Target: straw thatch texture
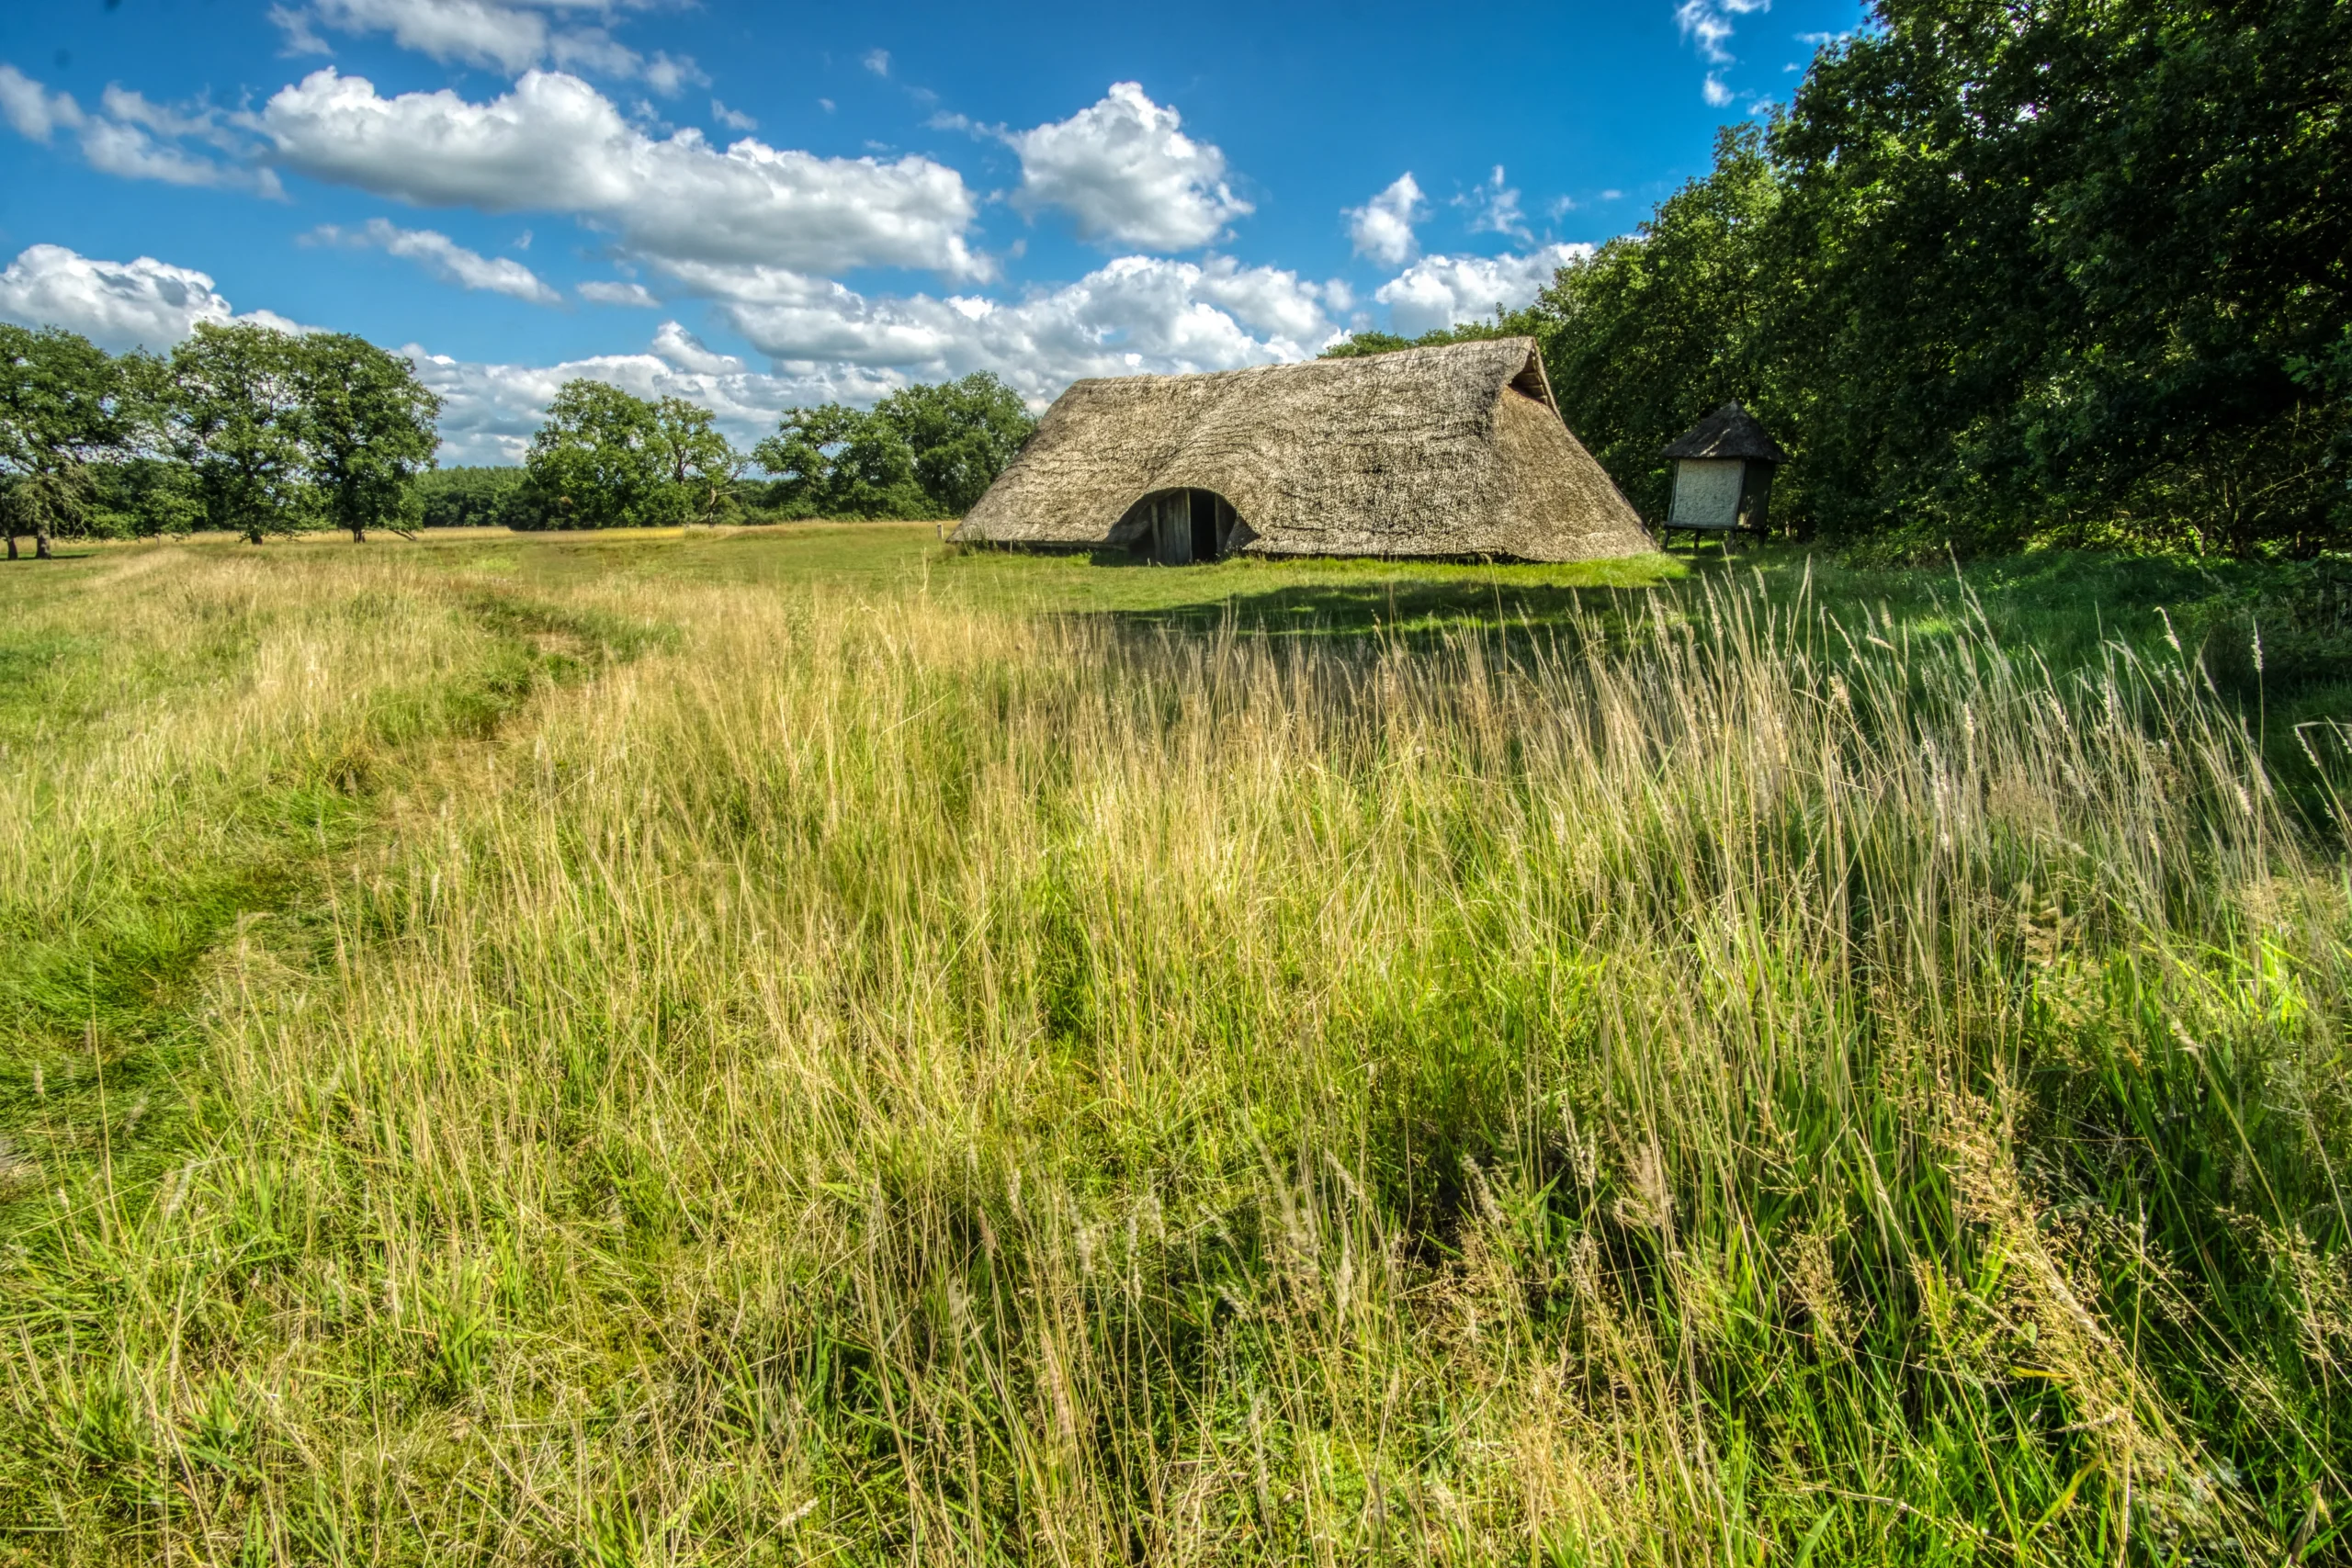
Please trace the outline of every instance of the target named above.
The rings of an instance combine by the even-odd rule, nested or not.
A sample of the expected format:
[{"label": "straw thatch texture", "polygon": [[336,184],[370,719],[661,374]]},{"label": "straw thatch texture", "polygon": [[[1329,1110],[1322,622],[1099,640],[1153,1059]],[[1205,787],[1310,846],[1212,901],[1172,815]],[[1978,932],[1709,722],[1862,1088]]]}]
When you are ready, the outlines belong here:
[{"label": "straw thatch texture", "polygon": [[1079,380],[1051,407],[1030,443],[974,508],[954,536],[963,541],[1069,548],[1131,546],[1148,525],[1144,498],[1181,488],[1213,491],[1229,501],[1238,518],[1222,547],[1253,554],[1498,557],[1553,561],[1640,554],[1654,547],[1636,514],[1558,417],[1532,338],[1508,338],[1381,355],[1200,375]]},{"label": "straw thatch texture", "polygon": [[1709,414],[1689,432],[1664,448],[1662,456],[1669,459],[1747,459],[1777,464],[1786,462],[1785,454],[1753,416],[1734,400]]}]

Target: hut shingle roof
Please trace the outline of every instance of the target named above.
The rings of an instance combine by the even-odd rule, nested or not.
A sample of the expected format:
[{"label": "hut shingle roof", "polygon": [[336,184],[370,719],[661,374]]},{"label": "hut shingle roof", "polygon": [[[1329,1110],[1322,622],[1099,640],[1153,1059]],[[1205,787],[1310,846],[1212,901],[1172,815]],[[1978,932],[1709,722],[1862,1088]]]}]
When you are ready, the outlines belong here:
[{"label": "hut shingle roof", "polygon": [[1030,442],[956,531],[957,540],[1070,547],[1125,546],[1142,526],[1135,505],[1146,496],[1178,488],[1213,491],[1230,502],[1239,517],[1235,547],[1252,554],[1506,557],[1558,561],[1642,553],[1654,547],[1634,512],[1560,420],[1532,339],[1518,337],[1209,374],[1079,380],[1055,402]]},{"label": "hut shingle roof", "polygon": [[1778,464],[1786,462],[1785,454],[1763,428],[1736,400],[1711,412],[1689,432],[1668,446],[1661,455],[1668,458],[1751,458]]}]

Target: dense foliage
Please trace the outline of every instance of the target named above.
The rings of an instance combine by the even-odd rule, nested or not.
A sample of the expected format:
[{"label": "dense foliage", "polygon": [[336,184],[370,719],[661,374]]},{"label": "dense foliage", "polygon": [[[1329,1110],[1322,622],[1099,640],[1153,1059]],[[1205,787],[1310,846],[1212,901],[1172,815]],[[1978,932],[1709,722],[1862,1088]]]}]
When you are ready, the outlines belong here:
[{"label": "dense foliage", "polygon": [[904,388],[881,400],[869,413],[837,403],[786,410],[776,433],[755,446],[754,460],[775,478],[765,504],[787,517],[933,518],[960,515],[970,508],[1033,432],[1035,423],[1017,393],[987,372],[949,382]]},{"label": "dense foliage", "polygon": [[301,432],[299,341],[286,334],[252,327],[221,328],[201,323],[193,335],[174,349],[169,365],[167,432],[172,449],[193,469],[209,520],[258,542],[267,534],[298,531],[315,502],[307,483]]},{"label": "dense foliage", "polygon": [[458,465],[439,468],[419,475],[411,482],[420,526],[427,528],[498,526],[510,525],[526,475],[520,467]]},{"label": "dense foliage", "polygon": [[417,382],[410,364],[353,335],[291,334],[253,324],[203,324],[163,359],[138,353],[113,357],[76,333],[0,324],[0,517],[14,558],[19,535],[31,535],[43,557],[56,536],[167,534],[203,525],[230,530],[254,540],[324,525],[349,530],[359,540],[369,527],[406,527],[413,510],[412,481],[434,460],[439,399]]},{"label": "dense foliage", "polygon": [[1494,321],[1474,321],[1431,330],[1413,337],[1374,331],[1358,331],[1321,350],[1320,358],[1365,357],[1408,348],[1436,346],[1455,343],[1487,340],[1509,335],[1523,335],[1532,329],[1523,319],[1524,312],[1515,313],[1498,310]]},{"label": "dense foliage", "polygon": [[50,556],[53,536],[76,532],[89,507],[92,485],[86,470],[91,462],[123,445],[130,436],[123,367],[85,339],[56,329],[36,331],[0,322],[0,527],[6,531],[8,557],[17,557],[18,536],[32,536],[39,556]]},{"label": "dense foliage", "polygon": [[1666,472],[1657,448],[1727,397],[1747,400],[1797,456],[1780,502],[1783,515],[1829,539],[1870,539],[1896,551],[1992,550],[2039,540],[2307,555],[2352,542],[2352,210],[2341,194],[2352,168],[2352,9],[2335,0],[2266,0],[2197,6],[2138,0],[2087,6],[1963,0],[1881,0],[1872,27],[1819,55],[1785,117],[1723,137],[1713,171],[1667,201],[1639,231],[1565,271],[1522,323],[1539,333],[1567,420],[1646,514],[1661,510]]},{"label": "dense foliage", "polygon": [[672,396],[650,401],[595,380],[567,381],[557,394],[526,458],[524,482],[504,519],[513,527],[580,528],[667,526],[714,521],[728,500],[741,460],[715,425],[711,412]]},{"label": "dense foliage", "polygon": [[363,543],[367,527],[381,520],[413,516],[411,479],[432,466],[439,442],[435,422],[440,400],[417,382],[408,364],[350,334],[319,333],[300,340],[296,383],[311,481],[327,520]]}]

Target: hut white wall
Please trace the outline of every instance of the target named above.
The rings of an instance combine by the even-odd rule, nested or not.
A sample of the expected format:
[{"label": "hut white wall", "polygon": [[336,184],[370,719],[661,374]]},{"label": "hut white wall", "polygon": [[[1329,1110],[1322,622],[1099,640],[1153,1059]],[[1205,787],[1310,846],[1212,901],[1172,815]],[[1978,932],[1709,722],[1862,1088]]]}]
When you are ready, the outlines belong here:
[{"label": "hut white wall", "polygon": [[1739,525],[1745,461],[1741,459],[1685,459],[1677,461],[1674,490],[1668,522],[1671,526],[1729,529]]}]

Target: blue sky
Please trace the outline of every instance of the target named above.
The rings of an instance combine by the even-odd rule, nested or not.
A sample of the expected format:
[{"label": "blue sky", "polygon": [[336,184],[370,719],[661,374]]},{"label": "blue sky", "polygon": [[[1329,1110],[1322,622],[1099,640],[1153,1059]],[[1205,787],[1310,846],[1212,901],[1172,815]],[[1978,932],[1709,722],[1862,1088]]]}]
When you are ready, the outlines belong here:
[{"label": "blue sky", "polygon": [[745,440],[793,402],[869,400],[904,382],[992,369],[1040,403],[1079,375],[1217,368],[1305,356],[1348,330],[1418,331],[1524,302],[1563,258],[1633,228],[1658,198],[1705,167],[1715,130],[1785,99],[1820,39],[1858,24],[1855,0],[1635,0],[1615,5],[874,6],[830,8],[628,0],[63,0],[0,11],[0,316],[74,327],[113,346],[166,347],[198,320],[243,317],[354,332],[411,354],[445,399],[445,460],[511,460],[560,380],[581,374],[707,402]]}]

